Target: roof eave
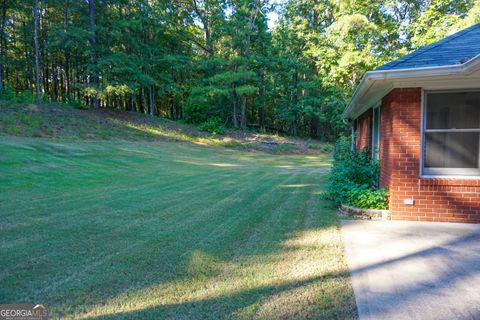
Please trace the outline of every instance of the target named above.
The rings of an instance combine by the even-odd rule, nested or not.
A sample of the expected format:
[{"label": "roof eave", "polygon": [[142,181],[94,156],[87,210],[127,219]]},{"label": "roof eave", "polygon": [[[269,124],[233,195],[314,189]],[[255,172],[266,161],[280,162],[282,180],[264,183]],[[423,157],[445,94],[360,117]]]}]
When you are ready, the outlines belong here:
[{"label": "roof eave", "polygon": [[374,82],[381,81],[388,81],[417,78],[465,74],[475,70],[480,67],[480,54],[462,64],[445,66],[433,67],[412,68],[406,69],[384,70],[370,71],[366,72],[346,108],[342,114],[342,118],[347,119],[350,117],[361,99],[368,93]]}]

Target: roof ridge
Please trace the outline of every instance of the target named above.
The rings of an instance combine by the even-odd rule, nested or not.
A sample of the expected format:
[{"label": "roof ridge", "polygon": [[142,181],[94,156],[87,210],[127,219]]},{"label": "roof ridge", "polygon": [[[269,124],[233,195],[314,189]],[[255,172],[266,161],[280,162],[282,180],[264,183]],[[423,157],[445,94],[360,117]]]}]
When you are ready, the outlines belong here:
[{"label": "roof ridge", "polygon": [[416,50],[411,53],[397,59],[381,66],[378,68],[381,68],[388,65],[391,68],[393,68],[401,63],[408,61],[415,57],[428,51],[438,47],[438,46],[443,45],[480,27],[480,22],[469,27],[459,31],[447,37],[432,43],[422,48]]}]

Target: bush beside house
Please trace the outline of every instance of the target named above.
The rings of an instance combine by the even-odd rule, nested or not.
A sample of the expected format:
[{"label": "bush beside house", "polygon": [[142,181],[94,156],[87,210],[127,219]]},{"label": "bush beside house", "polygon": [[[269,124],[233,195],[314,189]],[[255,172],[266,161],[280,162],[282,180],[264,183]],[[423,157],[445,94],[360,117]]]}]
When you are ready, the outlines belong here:
[{"label": "bush beside house", "polygon": [[379,162],[372,159],[371,154],[367,148],[358,151],[351,148],[351,143],[348,138],[342,137],[336,142],[334,153],[334,162],[327,181],[325,196],[338,204],[344,204],[365,209],[388,209],[388,190],[377,188],[380,170]]}]

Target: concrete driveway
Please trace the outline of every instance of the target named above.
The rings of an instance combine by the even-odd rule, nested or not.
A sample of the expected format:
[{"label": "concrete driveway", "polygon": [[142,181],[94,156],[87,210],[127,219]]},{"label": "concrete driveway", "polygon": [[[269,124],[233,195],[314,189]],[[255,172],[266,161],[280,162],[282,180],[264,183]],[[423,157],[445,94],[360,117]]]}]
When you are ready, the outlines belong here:
[{"label": "concrete driveway", "polygon": [[480,225],[391,221],[369,221],[350,220],[342,222],[342,230],[360,318],[365,319],[480,319]]}]

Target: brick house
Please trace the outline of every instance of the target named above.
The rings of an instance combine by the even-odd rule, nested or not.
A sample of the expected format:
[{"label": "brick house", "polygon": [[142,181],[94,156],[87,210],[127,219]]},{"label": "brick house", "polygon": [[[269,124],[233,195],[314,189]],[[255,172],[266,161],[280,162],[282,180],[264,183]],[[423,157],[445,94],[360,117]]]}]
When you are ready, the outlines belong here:
[{"label": "brick house", "polygon": [[480,23],[366,73],[342,116],[352,125],[355,148],[360,149],[368,146],[372,156],[380,161],[380,186],[388,188],[390,192],[389,206],[392,219],[431,221],[480,223]]}]

